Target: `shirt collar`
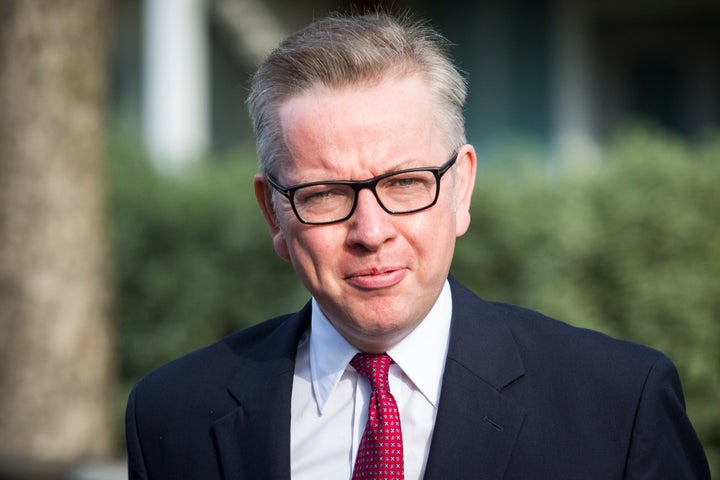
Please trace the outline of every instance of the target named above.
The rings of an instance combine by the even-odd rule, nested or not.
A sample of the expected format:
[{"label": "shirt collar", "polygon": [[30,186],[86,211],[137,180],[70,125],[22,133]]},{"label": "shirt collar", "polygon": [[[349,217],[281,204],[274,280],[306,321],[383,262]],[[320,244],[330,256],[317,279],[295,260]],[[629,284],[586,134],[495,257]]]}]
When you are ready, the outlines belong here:
[{"label": "shirt collar", "polygon": [[314,297],[312,303],[311,329],[310,340],[310,367],[313,392],[319,411],[322,412],[323,408],[336,386],[350,361],[358,351],[338,333],[321,310]]},{"label": "shirt collar", "polygon": [[[387,352],[408,378],[436,409],[437,408],[447,352],[452,309],[452,298],[449,284],[447,280],[436,302],[424,320],[406,337]],[[321,310],[314,297],[312,303],[310,346],[310,368],[313,392],[320,413],[335,389],[350,361],[358,350],[344,339],[335,329]],[[428,348],[429,344],[439,348]]]},{"label": "shirt collar", "polygon": [[406,337],[387,352],[415,386],[435,408],[437,408],[447,353],[452,312],[452,298],[449,284],[447,280],[436,302],[424,320]]}]

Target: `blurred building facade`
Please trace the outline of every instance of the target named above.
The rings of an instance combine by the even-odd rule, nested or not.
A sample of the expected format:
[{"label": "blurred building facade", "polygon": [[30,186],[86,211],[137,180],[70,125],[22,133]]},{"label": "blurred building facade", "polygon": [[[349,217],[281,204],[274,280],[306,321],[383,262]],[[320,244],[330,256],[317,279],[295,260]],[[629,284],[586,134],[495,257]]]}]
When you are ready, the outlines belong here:
[{"label": "blurred building facade", "polygon": [[[632,120],[648,121],[690,139],[698,139],[720,125],[720,2],[713,0],[417,0],[392,1],[392,11],[407,9],[427,18],[455,44],[454,56],[469,79],[470,91],[466,113],[469,140],[477,146],[481,156],[491,156],[494,149],[520,139],[547,151],[550,157],[578,162],[591,161],[605,142]],[[201,150],[222,151],[253,141],[244,105],[248,78],[259,61],[281,38],[329,11],[372,8],[383,2],[316,0],[299,2],[289,0],[115,0],[112,105],[117,118],[142,125],[146,146],[168,144],[168,155],[199,157],[198,147],[187,147],[187,155],[172,148],[198,137]],[[178,73],[159,72],[167,79],[194,79],[194,87],[169,97],[170,103],[196,102],[196,114],[155,101],[157,86],[153,89],[152,66],[181,48],[179,58],[200,66],[202,75],[189,75],[176,66]],[[184,37],[195,38],[196,46],[168,39],[150,63],[153,42],[164,42],[158,32],[190,2],[197,18]],[[193,115],[188,127],[199,130],[193,133],[178,127],[176,141],[171,138],[159,142],[155,135],[182,115]],[[154,12],[147,7],[154,2]]]}]

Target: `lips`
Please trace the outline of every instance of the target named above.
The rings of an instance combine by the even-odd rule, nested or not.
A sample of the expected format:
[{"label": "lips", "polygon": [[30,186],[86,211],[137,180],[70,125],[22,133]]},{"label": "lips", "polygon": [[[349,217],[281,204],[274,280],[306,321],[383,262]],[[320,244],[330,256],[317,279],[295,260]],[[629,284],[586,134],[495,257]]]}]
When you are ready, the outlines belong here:
[{"label": "lips", "polygon": [[353,272],[346,277],[346,281],[357,288],[368,289],[372,289],[389,288],[401,282],[407,274],[408,270],[403,267],[392,266],[388,267],[373,266],[368,268],[358,270]]}]

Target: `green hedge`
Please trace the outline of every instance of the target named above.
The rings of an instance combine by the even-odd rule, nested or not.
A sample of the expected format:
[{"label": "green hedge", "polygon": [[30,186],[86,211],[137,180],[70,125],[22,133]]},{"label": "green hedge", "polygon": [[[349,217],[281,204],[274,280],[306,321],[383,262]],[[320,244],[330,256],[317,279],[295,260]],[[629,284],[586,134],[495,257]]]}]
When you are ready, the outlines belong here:
[{"label": "green hedge", "polygon": [[[484,298],[526,305],[579,326],[585,326],[662,349],[677,363],[684,384],[688,410],[709,454],[714,473],[720,474],[720,256],[720,140],[693,147],[666,135],[635,131],[614,142],[596,169],[546,169],[538,159],[506,158],[512,169],[480,168],[474,197],[472,227],[458,243],[453,272]],[[124,391],[141,375],[163,362],[273,315],[296,310],[308,298],[288,264],[276,257],[253,195],[254,152],[248,151],[210,162],[182,178],[160,178],[126,141],[113,142],[110,174],[120,375]]]}]

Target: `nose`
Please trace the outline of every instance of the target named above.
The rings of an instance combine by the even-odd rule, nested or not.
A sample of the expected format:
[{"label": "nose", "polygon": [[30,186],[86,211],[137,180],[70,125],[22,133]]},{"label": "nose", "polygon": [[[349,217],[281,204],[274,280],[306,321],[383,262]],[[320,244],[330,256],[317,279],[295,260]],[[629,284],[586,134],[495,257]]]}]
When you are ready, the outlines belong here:
[{"label": "nose", "polygon": [[358,192],[356,208],[351,218],[347,221],[349,229],[347,236],[347,243],[351,246],[360,246],[369,251],[376,251],[386,242],[394,237],[397,233],[392,220],[392,215],[384,211],[378,202],[372,191],[368,189],[363,189]]}]

